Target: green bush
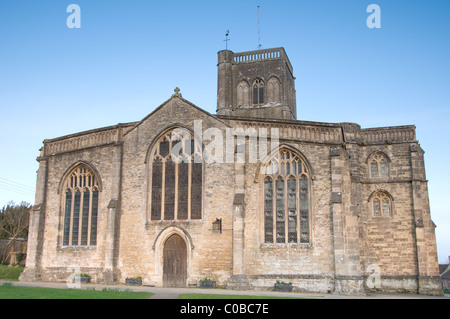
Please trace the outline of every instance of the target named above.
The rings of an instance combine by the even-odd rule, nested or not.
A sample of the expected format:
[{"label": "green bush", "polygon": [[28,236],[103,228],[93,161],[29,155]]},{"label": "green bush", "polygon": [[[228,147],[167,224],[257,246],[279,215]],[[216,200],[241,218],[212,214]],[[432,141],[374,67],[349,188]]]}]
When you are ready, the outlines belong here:
[{"label": "green bush", "polygon": [[0,279],[4,280],[13,281],[18,281],[18,279],[24,268],[25,267],[10,267],[6,265],[0,265]]}]

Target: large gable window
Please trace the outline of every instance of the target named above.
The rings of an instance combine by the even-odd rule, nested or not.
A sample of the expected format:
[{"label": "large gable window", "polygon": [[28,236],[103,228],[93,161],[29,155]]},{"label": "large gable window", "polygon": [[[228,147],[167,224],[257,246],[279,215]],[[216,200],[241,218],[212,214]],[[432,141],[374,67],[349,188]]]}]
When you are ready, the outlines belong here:
[{"label": "large gable window", "polygon": [[310,173],[303,159],[297,154],[289,150],[281,149],[269,162],[263,169],[264,179],[264,242],[267,244],[310,244]]},{"label": "large gable window", "polygon": [[202,171],[201,146],[195,140],[189,131],[179,128],[170,131],[159,138],[153,149],[151,159],[151,193],[150,200],[151,202],[150,217],[152,221],[167,220],[196,220],[201,219],[202,203]]},{"label": "large gable window", "polygon": [[80,164],[70,172],[64,183],[64,195],[63,199],[64,203],[64,217],[63,240],[63,246],[95,246],[97,243],[97,224],[98,212],[99,192],[98,179],[95,173],[85,164]]}]

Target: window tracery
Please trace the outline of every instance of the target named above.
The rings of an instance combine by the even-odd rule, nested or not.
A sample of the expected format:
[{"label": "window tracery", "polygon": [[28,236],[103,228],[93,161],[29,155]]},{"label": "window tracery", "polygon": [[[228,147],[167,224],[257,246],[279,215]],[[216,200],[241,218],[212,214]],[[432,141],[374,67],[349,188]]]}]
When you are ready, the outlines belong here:
[{"label": "window tracery", "polygon": [[81,164],[74,168],[66,179],[64,186],[64,215],[63,238],[63,246],[95,246],[97,243],[97,226],[98,212],[99,192],[98,179],[94,172],[86,164]]},{"label": "window tracery", "polygon": [[253,84],[253,105],[259,105],[264,104],[264,82],[260,79],[256,79]]},{"label": "window tracery", "polygon": [[264,178],[264,242],[267,244],[308,244],[310,241],[310,174],[304,160],[298,154],[286,149],[282,149],[271,159],[267,165],[263,167]]},{"label": "window tracery", "polygon": [[162,136],[156,144],[153,151],[151,166],[151,194],[150,199],[151,203],[150,218],[153,221],[164,220],[194,220],[201,219],[202,203],[202,170],[201,147],[195,140],[189,131],[182,129],[174,129]]},{"label": "window tracery", "polygon": [[377,191],[372,197],[373,216],[382,216],[387,217],[391,216],[392,206],[392,202],[390,197],[386,192],[382,191]]},{"label": "window tracery", "polygon": [[370,176],[373,178],[387,178],[388,176],[388,161],[386,157],[382,154],[380,153],[376,153],[371,156],[369,160],[370,170]]}]

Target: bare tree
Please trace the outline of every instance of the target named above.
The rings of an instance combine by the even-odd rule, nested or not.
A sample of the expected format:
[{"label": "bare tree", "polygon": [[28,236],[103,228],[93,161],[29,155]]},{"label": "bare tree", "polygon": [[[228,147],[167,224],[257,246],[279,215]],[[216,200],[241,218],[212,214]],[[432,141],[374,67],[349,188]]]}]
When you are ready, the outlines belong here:
[{"label": "bare tree", "polygon": [[8,240],[6,245],[2,253],[2,259],[0,264],[4,264],[10,256],[13,249],[12,249],[16,239],[22,237],[27,237],[30,211],[31,205],[23,201],[20,205],[15,205],[15,202],[10,202],[0,210],[0,238],[5,238]]}]

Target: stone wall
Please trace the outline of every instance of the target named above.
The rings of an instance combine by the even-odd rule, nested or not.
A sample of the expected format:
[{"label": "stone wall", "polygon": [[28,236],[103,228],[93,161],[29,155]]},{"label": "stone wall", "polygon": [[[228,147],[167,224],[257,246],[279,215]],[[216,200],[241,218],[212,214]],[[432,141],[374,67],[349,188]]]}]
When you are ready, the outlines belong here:
[{"label": "stone wall", "polygon": [[[295,121],[253,120],[227,116],[212,116],[184,99],[178,93],[141,121],[77,134],[46,141],[38,159],[40,163],[37,179],[36,204],[31,212],[27,267],[22,280],[67,280],[77,266],[82,273],[90,273],[94,282],[125,282],[126,277],[142,277],[145,284],[161,286],[163,282],[163,251],[165,242],[173,233],[182,237],[187,246],[187,285],[195,285],[202,278],[216,279],[219,286],[238,288],[270,289],[277,280],[294,283],[294,290],[305,291],[359,294],[369,291],[395,291],[437,294],[439,289],[436,285],[437,259],[434,225],[430,215],[423,152],[415,139],[414,127],[363,129],[353,123],[336,124]],[[203,129],[216,128],[226,137],[226,129],[239,127],[245,130],[262,128],[279,130],[281,145],[297,150],[307,159],[310,170],[311,213],[310,222],[310,243],[295,245],[265,245],[264,240],[263,187],[260,158],[256,163],[249,161],[249,139],[245,139],[247,148],[244,163],[203,163],[202,220],[150,221],[150,151],[161,134],[174,127],[182,127],[195,133],[195,121],[200,121]],[[100,189],[97,246],[64,247],[62,243],[63,223],[62,180],[79,162],[90,166],[100,177]],[[392,216],[374,217],[370,201],[371,195],[378,190],[386,191],[392,198]],[[382,152],[389,160],[389,175],[382,179],[370,179],[368,157],[375,152]],[[222,219],[222,233],[213,231],[212,222]],[[374,286],[368,283],[375,270],[380,281]],[[229,145],[223,139],[224,150]],[[237,146],[234,140],[231,146],[234,150]],[[204,146],[211,142],[205,139]]]}]

